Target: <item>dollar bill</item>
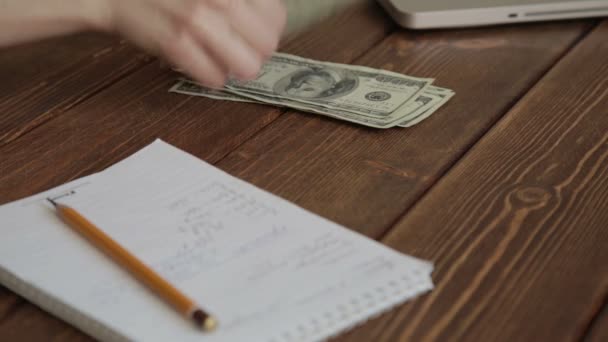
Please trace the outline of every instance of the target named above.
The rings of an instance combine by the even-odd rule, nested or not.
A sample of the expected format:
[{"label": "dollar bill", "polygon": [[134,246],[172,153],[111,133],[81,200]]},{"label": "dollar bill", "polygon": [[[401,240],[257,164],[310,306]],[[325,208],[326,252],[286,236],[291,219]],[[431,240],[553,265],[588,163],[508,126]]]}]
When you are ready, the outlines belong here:
[{"label": "dollar bill", "polygon": [[[438,93],[430,92],[430,88],[424,93],[419,95],[415,101],[407,106],[406,107],[410,114],[404,115],[405,119],[395,126],[404,127],[411,127],[429,117],[451,98],[455,93],[448,89],[436,87],[430,87],[438,89]],[[352,114],[336,112],[326,113],[328,116],[357,123],[362,123],[373,127],[382,128],[388,128],[384,125],[380,124],[380,125],[372,120],[368,120],[360,118],[353,117]]]},{"label": "dollar bill", "polygon": [[255,80],[246,82],[231,81],[221,90],[207,88],[187,79],[182,79],[169,90],[172,92],[205,97],[221,100],[270,104],[322,115],[376,128],[388,128],[396,126],[409,127],[425,119],[431,115],[454,95],[453,90],[432,86],[433,79],[412,77],[392,72],[363,67],[316,61],[286,54],[277,53],[264,65],[262,70]]},{"label": "dollar bill", "polygon": [[201,96],[213,99],[230,101],[237,102],[260,103],[262,102],[230,93],[221,90],[213,89],[208,88],[191,81],[184,79],[182,79],[172,87],[168,90],[171,92],[195,96]]},{"label": "dollar bill", "polygon": [[436,92],[429,92],[428,95],[434,98],[426,107],[420,114],[413,118],[404,121],[398,124],[399,127],[411,127],[418,124],[432,115],[451,99],[456,93],[451,90],[443,88],[438,88]]},{"label": "dollar bill", "polygon": [[[375,128],[374,121],[364,117],[362,118],[352,113],[346,113],[322,107],[316,107],[311,105],[291,102],[270,97],[257,96],[258,100],[255,100],[224,91],[207,88],[189,80],[183,79],[169,90],[172,92],[221,100],[244,102],[269,103],[283,107],[288,107],[299,110],[310,112],[348,121],[355,123],[369,125]],[[409,106],[410,113],[404,117],[409,118],[399,123],[399,125],[412,125],[431,115],[433,111],[450,98],[445,97],[454,93],[450,90],[437,87],[431,86],[413,102]]]},{"label": "dollar bill", "polygon": [[333,63],[316,61],[282,53],[277,53],[264,64],[260,73],[255,80],[245,82],[229,81],[226,86],[227,90],[237,94],[255,99],[256,95],[261,95],[265,98],[272,97],[343,111],[347,111],[376,118],[387,121],[391,121],[391,115],[401,108],[407,103],[415,100],[417,95],[433,83],[433,79],[412,77],[388,71],[384,71],[361,66],[355,66]]}]

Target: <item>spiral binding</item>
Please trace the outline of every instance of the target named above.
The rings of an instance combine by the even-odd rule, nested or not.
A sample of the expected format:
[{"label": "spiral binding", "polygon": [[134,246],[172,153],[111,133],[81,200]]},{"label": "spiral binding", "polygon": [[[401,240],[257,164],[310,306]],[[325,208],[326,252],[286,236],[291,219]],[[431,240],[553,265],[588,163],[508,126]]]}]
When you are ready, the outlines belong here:
[{"label": "spiral binding", "polygon": [[389,281],[384,285],[376,287],[372,290],[365,290],[332,308],[325,311],[316,316],[283,331],[273,338],[267,342],[293,342],[305,340],[323,340],[333,337],[339,333],[343,333],[379,316],[387,311],[413,297],[427,291],[431,282],[429,275],[416,272],[402,275]]},{"label": "spiral binding", "polygon": [[[403,274],[374,289],[361,291],[356,295],[330,309],[324,311],[320,314],[279,333],[267,342],[290,342],[328,339],[352,329],[378,316],[409,299],[427,291],[432,283],[429,276],[421,271],[415,271],[411,273]],[[6,287],[63,320],[74,325],[94,338],[104,341],[131,341],[127,337],[118,333],[70,306],[63,303],[58,299],[21,280],[4,268],[0,267],[0,280]]]}]

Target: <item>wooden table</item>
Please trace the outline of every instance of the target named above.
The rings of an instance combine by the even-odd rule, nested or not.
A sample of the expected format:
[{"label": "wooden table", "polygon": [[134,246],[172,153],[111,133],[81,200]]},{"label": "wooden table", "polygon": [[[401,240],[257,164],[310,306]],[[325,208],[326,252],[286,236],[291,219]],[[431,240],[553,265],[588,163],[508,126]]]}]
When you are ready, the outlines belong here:
[{"label": "wooden table", "polygon": [[[366,65],[436,79],[436,84],[456,90],[457,96],[430,119],[410,129],[375,130],[309,114],[262,105],[221,102],[166,92],[177,76],[123,41],[103,35],[83,34],[2,50],[0,54],[0,203],[7,203],[105,168],[159,138],[184,149],[234,175],[403,252],[435,262],[435,291],[397,308],[340,337],[337,341],[458,340],[483,341],[608,341],[608,21],[586,20],[486,28],[413,32],[396,28],[377,6],[357,7],[284,44],[282,51],[318,59]],[[0,341],[72,341],[90,338],[0,286]]]}]

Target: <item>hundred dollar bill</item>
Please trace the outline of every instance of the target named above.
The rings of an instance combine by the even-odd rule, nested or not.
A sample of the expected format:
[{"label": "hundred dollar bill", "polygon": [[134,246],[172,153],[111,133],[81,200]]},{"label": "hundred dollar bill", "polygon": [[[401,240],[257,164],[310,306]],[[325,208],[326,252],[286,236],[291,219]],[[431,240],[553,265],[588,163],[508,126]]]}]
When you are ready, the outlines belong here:
[{"label": "hundred dollar bill", "polygon": [[337,111],[329,108],[319,107],[313,105],[285,100],[280,98],[266,97],[257,94],[257,100],[253,100],[220,90],[213,90],[187,80],[181,80],[169,90],[172,92],[221,100],[244,102],[250,102],[271,104],[283,107],[288,107],[306,112],[318,114],[367,126],[379,128],[387,128],[386,125],[378,124],[366,117],[360,117],[353,113]]},{"label": "hundred dollar bill", "polygon": [[[415,125],[419,123],[432,115],[455,95],[453,91],[448,89],[435,87],[431,87],[425,95],[433,98],[419,115],[401,122],[400,122],[398,126],[403,127],[410,127]],[[435,88],[437,89],[430,89]]]},{"label": "hundred dollar bill", "polygon": [[168,90],[171,92],[184,94],[189,95],[197,96],[201,96],[218,100],[224,100],[236,102],[261,103],[262,102],[230,93],[221,90],[211,89],[198,84],[194,82],[182,79],[172,87]]},{"label": "hundred dollar bill", "polygon": [[[313,105],[289,101],[284,99],[280,99],[258,95],[257,100],[253,100],[234,94],[219,90],[212,90],[188,80],[183,79],[169,90],[173,92],[216,99],[232,101],[267,103],[314,113],[369,126],[379,128],[387,128],[387,125],[364,116],[359,116],[353,113],[334,110],[328,108],[313,106]],[[430,86],[412,102],[403,108],[403,112],[408,112],[403,116],[410,119],[398,123],[411,123],[423,114],[428,116],[433,113],[428,110],[433,108],[436,104],[442,101],[442,97],[435,95],[437,93],[441,94],[445,93],[448,94],[452,90]]]},{"label": "hundred dollar bill", "polygon": [[404,122],[408,122],[417,118],[433,106],[437,102],[441,99],[435,95],[425,92],[417,96],[416,100],[409,104],[412,109],[410,113],[404,116],[396,125],[397,126]]},{"label": "hundred dollar bill", "polygon": [[400,126],[403,124],[419,120],[424,116],[429,117],[437,109],[443,105],[454,93],[452,90],[431,85],[425,89],[423,93],[419,95],[414,102],[417,106],[413,109],[411,113],[405,116],[403,120],[397,125]]},{"label": "hundred dollar bill", "polygon": [[[236,93],[239,95],[251,97],[264,103],[271,104],[283,107],[288,107],[299,110],[323,115],[371,127],[384,129],[394,127],[406,118],[419,107],[418,103],[414,101],[409,101],[385,118],[380,118],[368,115],[362,115],[357,113],[319,106],[277,97],[266,96],[257,94],[253,96],[243,93]],[[226,91],[232,91],[228,89]]]},{"label": "hundred dollar bill", "polygon": [[414,101],[417,95],[421,93],[432,83],[434,79],[412,77],[388,71],[378,70],[372,68],[317,61],[281,53],[275,53],[264,65],[261,71],[255,80],[243,82],[231,80],[226,85],[227,91],[255,99],[259,95],[263,96],[264,101],[270,97],[283,99],[357,114],[371,117],[381,121],[390,122],[394,121],[394,113],[410,101]]},{"label": "hundred dollar bill", "polygon": [[[412,125],[431,115],[435,111],[453,95],[452,90],[431,86],[417,96],[415,100],[407,102],[385,118],[379,118],[367,115],[363,115],[347,111],[343,111],[309,104],[292,101],[285,99],[260,95],[256,95],[252,97],[262,102],[319,114],[376,128],[388,128],[404,124]],[[247,96],[250,94],[240,93],[240,95]],[[446,98],[443,93],[451,95]],[[429,89],[435,88],[435,93]]]}]

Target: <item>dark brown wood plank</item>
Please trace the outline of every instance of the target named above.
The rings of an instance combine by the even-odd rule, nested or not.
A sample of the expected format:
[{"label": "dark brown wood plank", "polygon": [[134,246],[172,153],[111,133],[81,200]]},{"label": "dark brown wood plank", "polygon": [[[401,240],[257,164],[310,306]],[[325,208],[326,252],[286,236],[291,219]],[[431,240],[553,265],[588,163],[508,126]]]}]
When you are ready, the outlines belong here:
[{"label": "dark brown wood plank", "polygon": [[393,341],[400,340],[429,341],[459,340],[470,341],[569,341],[581,339],[606,296],[608,280],[608,150],[608,65],[605,58],[608,54],[608,21],[591,33],[564,58],[404,217],[384,240],[390,246],[435,262],[435,290],[394,313],[353,332],[361,341]]},{"label": "dark brown wood plank", "polygon": [[0,77],[7,86],[0,88],[0,98],[4,100],[8,96],[14,96],[17,90],[26,89],[39,82],[49,75],[69,66],[72,62],[77,61],[110,46],[116,43],[116,39],[108,35],[94,34],[86,32],[65,37],[59,37],[10,47],[0,48]]},{"label": "dark brown wood plank", "polygon": [[128,44],[113,37],[99,34],[86,33],[68,37],[52,39],[0,51],[0,74],[3,84],[0,96],[0,146],[17,139],[22,135],[76,105],[97,92],[149,62],[150,58]]},{"label": "dark brown wood plank", "polygon": [[223,160],[219,166],[231,173],[296,203],[307,209],[372,237],[379,237],[399,218],[405,208],[410,206],[485,132],[523,95],[588,28],[588,24],[575,22],[478,29],[441,31],[422,33],[398,31],[356,63],[425,77],[435,77],[438,85],[454,89],[457,94],[446,106],[426,121],[410,129],[373,130],[321,117],[293,112],[278,119],[260,134]]},{"label": "dark brown wood plank", "polygon": [[1,286],[0,287],[0,322],[4,317],[8,317],[23,301],[19,298],[15,296],[7,289]]},{"label": "dark brown wood plank", "polygon": [[594,319],[585,337],[585,341],[590,342],[603,342],[608,341],[608,283],[605,284],[606,288],[605,292],[606,294],[606,299],[597,315]]},{"label": "dark brown wood plank", "polygon": [[[81,104],[15,141],[0,148],[4,160],[0,164],[0,204],[35,193],[85,174],[98,171],[134,152],[159,137],[212,163],[216,162],[284,112],[271,106],[222,102],[173,94],[166,92],[178,76],[152,63]],[[394,27],[376,5],[368,4],[350,10],[338,17],[328,20],[304,35],[287,42],[281,50],[309,57],[348,63],[382,40]],[[69,341],[75,335],[72,328],[27,303],[12,310],[4,319],[0,318],[0,337],[12,340],[40,340],[50,336],[58,336]],[[0,296],[0,307],[9,306],[16,296]],[[358,39],[341,39],[346,36],[356,36]]]},{"label": "dark brown wood plank", "polygon": [[[162,138],[211,162],[217,161],[281,114],[282,110],[271,106],[225,102],[174,94],[167,91],[175,81],[178,75],[153,63],[117,83],[105,91],[20,139],[0,148],[0,154],[7,157],[0,166],[0,203],[5,203],[43,190],[87,173],[96,172],[134,152],[158,137]],[[328,59],[348,63],[355,56],[359,56],[385,37],[393,27],[376,5],[364,4],[340,16],[327,21],[304,36],[287,43],[281,50],[313,58]],[[349,35],[358,36],[357,40],[345,40],[340,38]]]}]

